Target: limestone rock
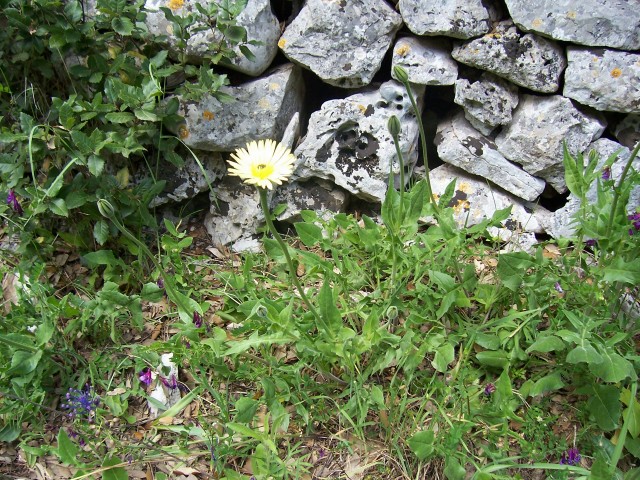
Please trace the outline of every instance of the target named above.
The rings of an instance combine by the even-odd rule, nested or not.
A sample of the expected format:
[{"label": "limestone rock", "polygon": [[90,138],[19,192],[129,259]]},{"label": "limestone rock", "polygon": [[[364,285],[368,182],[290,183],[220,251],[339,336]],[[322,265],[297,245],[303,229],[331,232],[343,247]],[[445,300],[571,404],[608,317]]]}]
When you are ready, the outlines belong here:
[{"label": "limestone rock", "polygon": [[[387,128],[389,116],[395,115],[399,118],[402,128],[400,135],[400,149],[404,153],[405,169],[410,173],[417,160],[417,150],[418,128],[408,95],[401,84],[392,80],[382,84],[378,90],[355,94],[342,100],[331,100],[324,103],[320,109],[311,115],[306,136],[295,152],[299,162],[295,175],[302,180],[314,177],[332,180],[337,185],[362,198],[379,202],[384,199],[391,164],[398,180],[399,167],[395,147]],[[424,87],[414,86],[414,93],[420,106]]]},{"label": "limestone rock", "polygon": [[536,91],[546,93],[552,93],[558,91],[560,77],[566,65],[566,61],[562,49],[554,42],[532,34],[521,34],[509,20],[499,23],[492,32],[480,38],[466,42],[453,49],[452,57],[460,62],[484,70],[491,72],[520,86]]},{"label": "limestone rock", "polygon": [[302,210],[313,210],[320,216],[331,215],[329,214],[344,212],[348,198],[348,194],[340,188],[333,186],[330,182],[321,180],[313,180],[306,182],[294,182],[288,183],[278,188],[274,194],[273,205],[275,206],[285,204],[287,208],[276,218],[280,221],[291,222],[300,221],[299,215]]},{"label": "limestone rock", "polygon": [[462,78],[457,80],[455,84],[455,103],[462,106],[465,112],[465,118],[470,122],[472,126],[485,135],[489,135],[497,126],[508,124],[512,118],[512,112],[519,103],[518,90],[516,86],[492,74],[486,72],[476,81],[472,81]]},{"label": "limestone rock", "polygon": [[[271,11],[271,5],[269,0],[248,0],[246,7],[236,18],[237,25],[246,28],[247,41],[257,41],[258,45],[248,45],[249,49],[255,56],[255,60],[250,60],[240,51],[239,46],[233,48],[236,57],[225,63],[228,67],[249,75],[257,76],[263,73],[271,63],[277,53],[277,42],[280,35],[279,21]],[[218,53],[218,46],[223,38],[220,30],[208,28],[203,22],[199,21],[191,27],[193,32],[187,42],[186,54],[196,61],[200,61],[204,58]],[[164,35],[168,36],[169,47],[173,52],[177,52],[179,39],[175,34],[173,25],[158,7],[169,7],[170,2],[163,0],[146,0],[145,5],[147,11],[146,24],[150,34],[155,36]],[[184,0],[183,5],[173,9],[173,15],[184,16],[191,14],[199,15],[195,4],[220,3],[214,0]]]},{"label": "limestone rock", "polygon": [[615,126],[613,132],[617,140],[623,145],[631,149],[633,149],[638,142],[640,142],[640,114],[629,114]]},{"label": "limestone rock", "polygon": [[278,44],[288,59],[312,71],[328,84],[347,88],[360,87],[370,83],[374,75],[379,69],[384,56],[402,22],[401,17],[383,0],[308,0],[298,15],[286,29]]},{"label": "limestone rock", "polygon": [[569,151],[573,153],[582,151],[603,133],[606,123],[603,118],[585,114],[574,107],[569,99],[559,96],[541,97],[530,95],[522,95],[518,106],[514,112],[512,122],[502,130],[495,140],[499,152],[511,161],[521,164],[528,173],[542,178],[551,184],[556,191],[563,194],[566,190],[563,162],[563,142],[566,141]]},{"label": "limestone rock", "polygon": [[220,154],[215,152],[198,152],[198,161],[190,155],[184,159],[184,164],[179,168],[168,162],[164,162],[158,172],[157,179],[167,181],[164,192],[155,197],[150,203],[150,208],[170,202],[179,202],[192,198],[197,194],[205,191],[219,179],[223,177],[226,171],[225,163]]},{"label": "limestone rock", "polygon": [[207,96],[199,103],[180,101],[180,108],[178,114],[184,117],[185,122],[172,130],[191,148],[213,151],[231,151],[238,147],[243,147],[250,141],[262,139],[271,139],[280,140],[287,126],[296,112],[302,108],[304,88],[300,69],[292,64],[285,64],[267,76],[249,82],[237,87],[224,87],[220,90],[237,100],[231,103],[223,103],[214,96]]},{"label": "limestone rock", "polygon": [[441,35],[464,39],[475,37],[485,34],[490,30],[490,14],[481,0],[443,0],[436,2],[425,0],[400,0],[398,5],[405,23],[412,32],[418,35]]},{"label": "limestone rock", "polygon": [[535,200],[544,190],[545,184],[543,180],[534,177],[506,159],[498,151],[494,142],[474,129],[464,117],[464,113],[460,112],[452,118],[446,120],[439,124],[435,141],[439,156],[444,162],[455,166],[475,175],[485,178],[507,191],[521,198],[531,201]]},{"label": "limestone rock", "polygon": [[[565,83],[563,95],[599,110],[633,113],[640,113],[640,54],[600,49],[587,49],[575,47],[567,47],[568,66],[565,72]],[[640,3],[637,8],[640,12]]]},{"label": "limestone rock", "polygon": [[[543,222],[546,231],[555,238],[566,237],[570,238],[575,235],[575,227],[573,223],[573,218],[580,208],[580,199],[574,195],[570,193],[567,203],[561,208],[557,210]],[[595,150],[600,155],[596,170],[601,171],[607,159],[615,152],[620,150],[618,157],[611,167],[611,180],[619,179],[631,153],[629,149],[613,141],[606,139],[599,139],[588,146],[584,151],[585,162],[589,152]],[[640,185],[634,187],[631,193],[627,207],[627,213],[634,213],[637,205],[640,205]],[[590,187],[586,195],[587,203],[592,204],[597,203],[597,186],[595,182]],[[632,165],[635,170],[640,171],[640,158],[636,158]]]},{"label": "limestone rock", "polygon": [[591,46],[599,46],[631,50],[640,49],[640,6],[637,1],[624,1],[582,0],[578,3],[574,0],[505,0],[508,9],[515,23],[524,30],[536,32],[555,39]]},{"label": "limestone rock", "polygon": [[457,63],[451,58],[451,45],[447,40],[427,38],[403,37],[397,41],[394,47],[392,60],[392,77],[397,80],[393,71],[393,67],[400,66],[405,69],[411,82],[426,85],[452,85],[456,80],[458,73]]},{"label": "limestone rock", "polygon": [[543,233],[542,220],[550,214],[547,210],[535,204],[529,203],[506,193],[498,189],[493,189],[481,178],[475,177],[466,172],[451,165],[445,164],[430,171],[430,179],[434,195],[440,197],[444,192],[448,184],[455,179],[456,183],[455,193],[448,206],[453,208],[456,222],[461,226],[473,226],[484,220],[492,217],[495,211],[513,206],[510,217],[503,222],[504,228],[514,232]]}]

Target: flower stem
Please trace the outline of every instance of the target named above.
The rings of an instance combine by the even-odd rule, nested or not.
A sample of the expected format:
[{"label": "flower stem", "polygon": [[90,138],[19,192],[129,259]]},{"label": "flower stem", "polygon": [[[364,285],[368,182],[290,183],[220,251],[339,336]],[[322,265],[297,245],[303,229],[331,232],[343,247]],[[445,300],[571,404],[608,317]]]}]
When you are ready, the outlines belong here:
[{"label": "flower stem", "polygon": [[617,208],[618,200],[620,196],[620,188],[623,184],[624,181],[633,162],[638,154],[640,150],[640,142],[634,147],[634,148],[620,177],[617,187],[614,192],[614,196],[609,217],[609,222],[607,231],[612,231],[613,225],[614,220]]},{"label": "flower stem", "polygon": [[290,277],[300,296],[310,311],[312,312],[319,324],[322,324],[322,319],[307,297],[296,275],[296,271],[294,267],[293,262],[289,253],[288,247],[276,229],[272,221],[267,199],[267,191],[262,188],[258,188],[260,199],[260,203],[265,216],[266,223],[271,233],[278,243],[285,257],[288,267]]}]

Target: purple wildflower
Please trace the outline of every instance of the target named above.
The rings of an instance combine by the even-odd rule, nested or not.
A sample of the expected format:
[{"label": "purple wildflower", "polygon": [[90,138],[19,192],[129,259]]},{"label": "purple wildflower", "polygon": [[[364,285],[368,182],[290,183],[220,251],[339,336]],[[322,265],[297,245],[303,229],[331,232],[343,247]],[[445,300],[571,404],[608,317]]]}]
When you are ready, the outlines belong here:
[{"label": "purple wildflower", "polygon": [[556,282],[554,286],[555,290],[559,293],[564,293],[564,291],[561,286],[559,282]]},{"label": "purple wildflower", "polygon": [[196,311],[194,311],[193,316],[193,322],[196,327],[197,328],[198,328],[202,327],[203,323],[203,320],[200,314]]},{"label": "purple wildflower", "polygon": [[86,443],[83,437],[78,434],[74,429],[68,427],[67,431],[69,438],[71,438],[77,441],[80,446],[83,447],[87,444]]},{"label": "purple wildflower", "polygon": [[578,465],[581,460],[581,455],[576,447],[571,447],[568,451],[563,453],[559,464],[566,465]]},{"label": "purple wildflower", "polygon": [[165,386],[166,387],[173,390],[174,389],[179,388],[178,382],[175,375],[171,375],[171,378],[169,379],[166,378],[161,376],[160,379]]},{"label": "purple wildflower", "polygon": [[633,223],[633,228],[629,230],[629,235],[633,235],[634,233],[634,228],[636,232],[637,231],[640,230],[640,212],[637,212],[631,215],[628,215],[628,220]]},{"label": "purple wildflower", "polygon": [[140,381],[141,382],[147,386],[151,384],[152,380],[152,373],[150,368],[146,367],[140,372],[138,377]]},{"label": "purple wildflower", "polygon": [[484,388],[484,392],[483,390],[484,395],[489,396],[494,392],[495,392],[496,388],[494,384],[492,383],[487,383]]},{"label": "purple wildflower", "polygon": [[594,239],[587,239],[585,242],[585,246],[588,247],[594,247],[596,245],[597,241]]},{"label": "purple wildflower", "polygon": [[96,395],[92,386],[91,388],[88,384],[81,390],[70,388],[66,395],[66,403],[62,404],[62,408],[69,410],[69,418],[84,417],[90,420],[100,402],[100,398]]},{"label": "purple wildflower", "polygon": [[157,280],[157,284],[158,288],[163,289],[165,288],[164,281],[162,277],[161,277]]},{"label": "purple wildflower", "polygon": [[602,175],[601,179],[605,181],[610,180],[611,176],[611,170],[609,166],[605,166],[602,171]]},{"label": "purple wildflower", "polygon": [[8,194],[7,197],[7,203],[13,210],[13,211],[19,215],[23,215],[23,210],[21,205],[19,202],[13,189],[10,189]]}]

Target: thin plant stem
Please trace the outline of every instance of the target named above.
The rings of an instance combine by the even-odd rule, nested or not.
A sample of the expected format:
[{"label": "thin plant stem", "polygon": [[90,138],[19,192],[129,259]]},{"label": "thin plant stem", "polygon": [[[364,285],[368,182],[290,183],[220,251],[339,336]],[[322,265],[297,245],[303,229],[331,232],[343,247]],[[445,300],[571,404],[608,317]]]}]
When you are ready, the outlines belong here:
[{"label": "thin plant stem", "polygon": [[[312,312],[319,324],[323,324],[322,319],[314,307],[309,300],[297,278],[295,269],[290,255],[288,251],[288,247],[276,229],[272,221],[267,199],[267,191],[262,188],[258,188],[260,199],[260,203],[265,216],[266,223],[271,233],[278,243],[285,257],[288,267],[289,275],[301,298],[310,311]],[[329,331],[327,328],[327,334]]]},{"label": "thin plant stem", "polygon": [[618,202],[620,195],[620,189],[630,169],[633,162],[638,154],[640,147],[640,142],[634,147],[634,148],[620,177],[617,187],[614,192],[614,196],[609,217],[608,231],[612,231],[613,224],[617,208]]},{"label": "thin plant stem", "polygon": [[637,386],[637,382],[634,381],[631,385],[630,393],[629,408],[625,417],[622,427],[618,436],[618,440],[612,455],[611,458],[609,467],[612,478],[615,473],[618,463],[622,455],[623,450],[630,422],[633,416],[634,406],[633,404],[636,400]]}]

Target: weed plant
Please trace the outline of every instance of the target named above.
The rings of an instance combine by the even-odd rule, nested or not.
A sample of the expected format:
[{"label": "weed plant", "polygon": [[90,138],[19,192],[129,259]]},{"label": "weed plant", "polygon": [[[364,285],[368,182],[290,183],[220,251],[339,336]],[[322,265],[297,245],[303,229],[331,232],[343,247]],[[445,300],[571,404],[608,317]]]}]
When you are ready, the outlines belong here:
[{"label": "weed plant", "polygon": [[[640,279],[640,213],[629,203],[640,177],[632,166],[640,145],[635,148],[618,179],[609,175],[617,156],[605,160],[564,153],[567,186],[582,201],[573,238],[540,245],[532,252],[510,251],[487,230],[505,224],[509,208],[474,226],[461,228],[453,218],[454,181],[436,201],[427,176],[396,192],[392,173],[380,216],[336,214],[329,218],[305,210],[291,237],[280,238],[267,214],[263,252],[218,262],[188,254],[191,239],[180,226],[165,220],[162,234],[145,208],[159,187],[126,189],[116,173],[107,182],[107,164],[115,157],[167,155],[180,143],[159,127],[173,115],[160,80],[188,68],[181,60],[168,66],[166,51],[146,42],[139,59],[140,9],[106,0],[96,20],[86,20],[74,2],[57,11],[52,2],[8,3],[4,14],[17,40],[48,60],[72,48],[115,45],[115,58],[89,51],[87,66],[67,72],[77,93],[49,101],[38,84],[53,79],[53,72],[36,63],[31,96],[14,94],[20,72],[5,73],[11,115],[3,131],[2,178],[8,201],[2,212],[7,232],[21,235],[19,251],[2,255],[4,318],[0,326],[0,440],[15,447],[29,466],[54,458],[76,478],[128,479],[133,469],[154,471],[155,478],[174,478],[192,468],[218,479],[354,478],[446,478],[450,480],[518,478],[632,479],[640,476],[640,405],[637,398],[638,340],[637,286]],[[52,273],[60,246],[83,256],[76,277],[61,286]],[[153,399],[150,392],[159,385],[180,399],[171,406]],[[137,97],[121,104],[97,93],[113,87]],[[177,377],[158,366],[167,354],[180,369]],[[393,117],[388,126],[396,144],[404,129]],[[2,32],[5,56],[21,54]],[[158,241],[145,243],[141,226],[150,226]],[[85,231],[93,232],[94,246],[73,239]],[[160,410],[156,418],[147,418],[147,402]],[[28,15],[39,22],[35,33],[29,33]],[[25,253],[38,250],[38,260],[24,262]],[[403,172],[403,152],[399,151],[396,171]],[[135,112],[150,112],[158,117],[141,119]],[[81,204],[71,201],[83,191]],[[277,173],[284,182],[290,171]],[[123,71],[136,80],[122,80]]]}]

